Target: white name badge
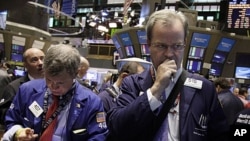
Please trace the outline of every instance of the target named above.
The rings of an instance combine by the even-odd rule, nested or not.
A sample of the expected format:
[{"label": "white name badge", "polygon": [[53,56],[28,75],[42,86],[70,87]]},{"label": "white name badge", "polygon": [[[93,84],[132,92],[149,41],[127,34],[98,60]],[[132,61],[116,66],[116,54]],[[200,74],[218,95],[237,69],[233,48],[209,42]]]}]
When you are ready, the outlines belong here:
[{"label": "white name badge", "polygon": [[39,117],[43,112],[43,110],[35,100],[29,107],[30,111],[36,116],[34,117]]},{"label": "white name badge", "polygon": [[202,83],[204,83],[200,80],[195,79],[191,78],[186,78],[184,85],[187,86],[199,89],[203,88],[202,87]]}]

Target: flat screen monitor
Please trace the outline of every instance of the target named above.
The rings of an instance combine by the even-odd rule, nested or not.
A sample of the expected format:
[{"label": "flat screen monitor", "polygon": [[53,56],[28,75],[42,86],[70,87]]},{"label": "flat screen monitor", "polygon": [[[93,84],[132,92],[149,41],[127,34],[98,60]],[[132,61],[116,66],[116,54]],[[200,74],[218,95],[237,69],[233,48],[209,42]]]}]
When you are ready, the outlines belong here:
[{"label": "flat screen monitor", "polygon": [[235,78],[246,79],[250,79],[250,66],[248,67],[236,66],[235,71]]},{"label": "flat screen monitor", "polygon": [[25,75],[25,71],[23,70],[15,69],[14,72],[15,76],[20,77],[24,76]]},{"label": "flat screen monitor", "polygon": [[199,47],[191,46],[189,52],[189,54],[188,58],[197,59],[198,59],[202,60],[204,56],[205,48]]},{"label": "flat screen monitor", "polygon": [[144,30],[139,30],[137,31],[137,35],[139,43],[140,44],[147,44],[147,40],[146,31]]},{"label": "flat screen monitor", "polygon": [[219,22],[223,24],[223,26],[222,30],[226,31],[227,32],[232,32],[237,34],[238,35],[243,35],[245,36],[249,34],[248,31],[250,28],[250,1],[248,0],[221,0],[220,5],[220,9]]},{"label": "flat screen monitor", "polygon": [[234,39],[226,38],[222,38],[219,43],[217,47],[217,51],[218,50],[226,52],[230,52],[232,48],[235,43],[235,40]]},{"label": "flat screen monitor", "polygon": [[215,76],[220,76],[222,72],[223,64],[213,63],[212,62],[211,67],[209,71],[209,74]]},{"label": "flat screen monitor", "polygon": [[228,4],[226,10],[227,8],[227,28],[230,29],[250,29],[250,1],[248,0],[228,0]]},{"label": "flat screen monitor", "polygon": [[134,57],[135,55],[133,46],[132,45],[130,46],[125,46],[126,56],[129,57]]},{"label": "flat screen monitor", "polygon": [[18,54],[12,53],[11,56],[11,60],[17,62],[23,62],[23,55],[22,54]]},{"label": "flat screen monitor", "polygon": [[192,36],[191,42],[191,46],[201,47],[205,48],[209,46],[208,45],[210,41],[211,35],[207,34],[200,33],[194,32]]},{"label": "flat screen monitor", "polygon": [[22,54],[24,51],[24,46],[13,44],[12,45],[12,53]]},{"label": "flat screen monitor", "polygon": [[140,45],[141,49],[141,54],[144,55],[149,55],[149,49],[148,44],[142,44]]},{"label": "flat screen monitor", "polygon": [[201,69],[202,62],[199,60],[195,60],[191,59],[193,60],[189,59],[187,63],[187,67],[186,68],[189,72],[196,73],[200,73]]},{"label": "flat screen monitor", "polygon": [[113,42],[115,47],[116,47],[116,49],[120,48],[121,46],[119,42],[118,41],[118,40],[116,36],[113,36],[112,39]]},{"label": "flat screen monitor", "polygon": [[220,51],[216,50],[213,56],[212,61],[212,62],[217,63],[221,63],[222,65],[225,61],[228,54],[227,52]]},{"label": "flat screen monitor", "polygon": [[129,35],[129,33],[123,33],[119,35],[120,38],[123,44],[123,46],[128,46],[132,45],[132,41]]},{"label": "flat screen monitor", "polygon": [[84,79],[91,80],[93,81],[97,80],[98,75],[97,71],[94,71],[90,70],[91,71],[87,71],[86,75],[82,78]]}]

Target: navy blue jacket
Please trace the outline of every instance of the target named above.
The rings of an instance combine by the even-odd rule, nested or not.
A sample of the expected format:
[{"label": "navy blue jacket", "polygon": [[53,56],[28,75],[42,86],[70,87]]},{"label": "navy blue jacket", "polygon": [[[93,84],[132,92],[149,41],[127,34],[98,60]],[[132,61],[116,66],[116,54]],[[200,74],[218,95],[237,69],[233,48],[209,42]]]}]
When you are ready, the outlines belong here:
[{"label": "navy blue jacket", "polygon": [[[203,81],[202,89],[198,89],[186,86],[180,91],[180,113],[179,117],[180,133],[180,141],[227,141],[228,137],[229,127],[226,121],[226,119],[216,93],[214,84],[208,80],[202,77],[196,75],[188,74],[188,77]],[[152,141],[155,131],[152,130],[156,119],[156,115],[150,108],[147,96],[146,91],[149,88],[153,85],[153,81],[149,69],[140,74],[136,75],[132,75],[124,78],[123,83],[121,89],[122,93],[118,99],[118,106],[112,109],[108,114],[109,127],[112,134],[120,141],[136,140],[137,141]],[[199,122],[201,117],[203,117],[204,115],[207,119],[205,123],[206,127],[205,131],[200,122]]]}]

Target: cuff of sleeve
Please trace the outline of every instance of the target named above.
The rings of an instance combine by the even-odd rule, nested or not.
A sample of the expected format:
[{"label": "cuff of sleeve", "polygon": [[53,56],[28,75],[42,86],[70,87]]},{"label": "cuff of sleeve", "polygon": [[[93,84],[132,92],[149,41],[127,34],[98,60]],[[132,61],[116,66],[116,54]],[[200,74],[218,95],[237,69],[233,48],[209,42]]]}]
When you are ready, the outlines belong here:
[{"label": "cuff of sleeve", "polygon": [[154,111],[162,105],[162,102],[158,100],[155,96],[153,96],[149,88],[147,91],[147,95],[150,107],[152,111]]},{"label": "cuff of sleeve", "polygon": [[17,131],[18,130],[22,128],[24,128],[20,125],[15,125],[13,126],[8,130],[4,133],[3,138],[3,140],[7,140],[12,141],[14,139],[15,135],[15,134]]}]

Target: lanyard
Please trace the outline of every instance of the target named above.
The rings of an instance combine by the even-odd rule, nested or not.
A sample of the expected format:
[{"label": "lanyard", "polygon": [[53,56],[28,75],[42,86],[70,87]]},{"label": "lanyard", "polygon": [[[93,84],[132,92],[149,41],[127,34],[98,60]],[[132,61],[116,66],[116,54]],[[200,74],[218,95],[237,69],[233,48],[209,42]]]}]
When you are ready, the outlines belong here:
[{"label": "lanyard", "polygon": [[46,92],[44,98],[44,103],[43,108],[44,110],[42,118],[42,131],[46,131],[45,130],[49,125],[59,114],[66,105],[67,105],[71,98],[74,93],[74,90],[75,86],[73,86],[73,88],[63,96],[62,95],[62,100],[64,101],[60,102],[59,100],[60,104],[54,113],[50,116],[48,120],[46,122],[46,114],[48,110],[48,108],[49,94],[48,89]]}]

